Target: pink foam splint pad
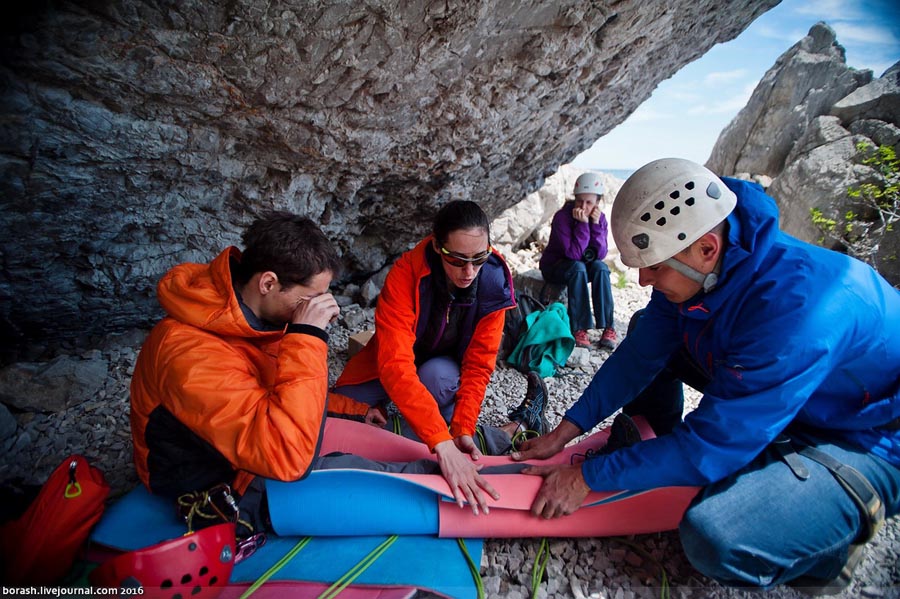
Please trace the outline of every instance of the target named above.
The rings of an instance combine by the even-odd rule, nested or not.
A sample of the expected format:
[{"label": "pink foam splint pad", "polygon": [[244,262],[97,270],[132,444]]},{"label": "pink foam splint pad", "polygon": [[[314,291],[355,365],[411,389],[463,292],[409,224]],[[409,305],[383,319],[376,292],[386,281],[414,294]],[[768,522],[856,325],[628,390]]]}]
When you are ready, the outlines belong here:
[{"label": "pink foam splint pad", "polygon": [[[591,492],[575,514],[547,521],[534,516],[528,511],[542,483],[542,477],[522,474],[488,474],[484,476],[500,494],[499,501],[490,500],[490,513],[475,516],[469,508],[458,508],[443,476],[386,473],[364,470],[321,470],[311,473],[305,480],[289,483],[267,481],[270,512],[274,528],[283,535],[324,534],[323,525],[335,535],[360,534],[437,534],[442,537],[594,537],[657,532],[677,528],[684,512],[699,489],[695,487],[665,487],[643,491]],[[328,418],[321,446],[321,455],[336,451],[354,454],[381,461],[406,461],[434,458],[425,445],[354,421]],[[604,429],[547,460],[528,461],[532,465],[572,463],[572,459],[605,445],[610,431]],[[486,466],[506,465],[514,463],[507,456],[484,456],[481,461]],[[653,438],[653,432],[643,419],[635,418],[644,439]]]}]

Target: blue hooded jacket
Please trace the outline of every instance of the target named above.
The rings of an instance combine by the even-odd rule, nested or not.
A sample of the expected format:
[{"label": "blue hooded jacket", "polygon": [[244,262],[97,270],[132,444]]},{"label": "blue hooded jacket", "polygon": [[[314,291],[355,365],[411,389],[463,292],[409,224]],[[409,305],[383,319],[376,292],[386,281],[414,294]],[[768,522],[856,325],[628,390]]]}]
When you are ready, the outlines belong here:
[{"label": "blue hooded jacket", "polygon": [[673,485],[704,485],[726,477],[749,463],[792,422],[807,426],[823,437],[852,444],[900,467],[900,430],[878,428],[900,416],[900,293],[868,265],[842,254],[805,243],[779,231],[776,203],[755,184],[723,177],[739,201],[728,219],[728,241],[717,288],[676,305],[654,290],[644,316],[604,364],[565,417],[586,432],[636,396],[656,377],[674,353],[684,346],[711,379],[698,406],[671,433],[584,463],[582,469],[587,484],[594,490],[643,489]]}]

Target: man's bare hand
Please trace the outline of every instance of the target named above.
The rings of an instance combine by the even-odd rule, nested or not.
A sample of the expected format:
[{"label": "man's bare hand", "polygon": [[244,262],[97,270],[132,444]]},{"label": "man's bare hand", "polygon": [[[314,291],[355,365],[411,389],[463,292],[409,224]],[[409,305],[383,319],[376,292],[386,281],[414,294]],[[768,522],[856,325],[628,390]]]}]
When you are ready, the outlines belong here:
[{"label": "man's bare hand", "polygon": [[458,449],[462,452],[470,455],[472,460],[477,460],[482,457],[482,453],[477,447],[472,437],[468,435],[463,435],[453,439]]},{"label": "man's bare hand", "polygon": [[323,330],[340,315],[340,309],[332,294],[327,293],[321,295],[301,300],[294,309],[292,320],[292,324],[305,324],[315,326]]},{"label": "man's bare hand", "polygon": [[588,217],[590,223],[596,224],[599,223],[602,212],[600,208],[599,204],[594,206]]},{"label": "man's bare hand", "polygon": [[387,422],[387,421],[381,409],[377,407],[370,407],[365,416],[365,423],[380,428],[384,426]]},{"label": "man's bare hand", "polygon": [[445,441],[437,444],[434,448],[443,475],[446,480],[459,507],[464,507],[465,501],[469,503],[475,515],[479,515],[479,510],[486,514],[490,512],[484,493],[485,492],[495,499],[499,499],[499,494],[478,472],[483,466],[474,464],[469,456],[460,451],[453,441]]},{"label": "man's bare hand", "polygon": [[533,515],[547,519],[556,518],[574,513],[581,505],[590,490],[584,480],[580,465],[572,466],[555,466],[532,466],[521,471],[525,474],[535,475],[544,477],[544,482],[532,505],[531,511]]},{"label": "man's bare hand", "polygon": [[547,459],[560,452],[565,445],[559,445],[557,441],[549,435],[542,436],[530,439],[522,443],[519,450],[515,451],[510,454],[511,459],[515,461],[523,461],[531,459]]},{"label": "man's bare hand", "polygon": [[523,461],[531,459],[546,459],[560,452],[567,443],[583,432],[579,427],[567,419],[563,419],[555,429],[545,435],[525,441],[518,450],[509,455],[515,461]]}]

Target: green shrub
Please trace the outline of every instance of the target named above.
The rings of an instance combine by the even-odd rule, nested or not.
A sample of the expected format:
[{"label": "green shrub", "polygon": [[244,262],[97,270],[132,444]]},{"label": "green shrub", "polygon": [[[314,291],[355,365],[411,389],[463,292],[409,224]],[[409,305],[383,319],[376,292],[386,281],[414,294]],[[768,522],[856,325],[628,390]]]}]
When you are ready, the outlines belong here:
[{"label": "green shrub", "polygon": [[825,216],[820,208],[810,208],[811,221],[822,233],[819,243],[847,253],[876,267],[875,259],[884,236],[893,230],[894,225],[900,218],[900,163],[892,146],[880,146],[876,148],[864,141],[855,145],[862,159],[861,163],[871,167],[880,175],[881,181],[877,183],[864,183],[848,189],[848,197],[852,199],[857,209],[847,211],[836,220]]}]

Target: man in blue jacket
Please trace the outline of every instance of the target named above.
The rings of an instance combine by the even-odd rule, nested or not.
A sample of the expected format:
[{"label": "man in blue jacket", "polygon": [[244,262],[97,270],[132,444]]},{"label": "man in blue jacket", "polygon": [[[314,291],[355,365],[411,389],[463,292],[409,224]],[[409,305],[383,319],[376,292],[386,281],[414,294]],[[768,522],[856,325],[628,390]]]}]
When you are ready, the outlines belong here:
[{"label": "man in blue jacket", "polygon": [[[525,470],[546,477],[532,508],[533,513],[550,519],[574,512],[590,490],[644,489],[674,485],[704,486],[679,526],[683,547],[694,567],[724,584],[767,587],[788,582],[819,592],[836,592],[846,585],[863,547],[885,513],[889,517],[900,511],[900,293],[869,266],[847,256],[802,242],[779,231],[775,202],[756,184],[717,176],[701,166],[681,159],[664,159],[647,164],[628,179],[615,200],[611,215],[613,234],[625,265],[640,268],[640,284],[653,286],[653,295],[631,332],[601,368],[554,432],[525,444],[514,460],[548,457],[622,407],[629,413],[646,415],[658,437],[567,467],[536,467]],[[698,406],[681,420],[682,380],[704,392]]]}]

